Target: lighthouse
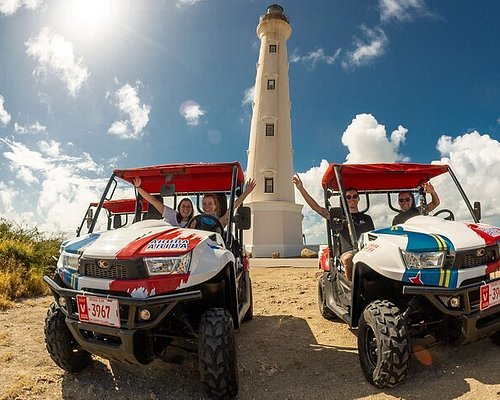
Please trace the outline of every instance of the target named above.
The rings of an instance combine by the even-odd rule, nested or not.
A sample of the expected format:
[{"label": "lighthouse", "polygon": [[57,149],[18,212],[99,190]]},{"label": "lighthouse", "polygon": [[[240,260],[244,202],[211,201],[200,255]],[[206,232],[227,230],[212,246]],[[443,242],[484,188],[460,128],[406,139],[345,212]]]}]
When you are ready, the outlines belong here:
[{"label": "lighthouse", "polygon": [[291,106],[289,90],[288,65],[286,42],[292,32],[289,20],[281,6],[275,4],[268,7],[265,14],[261,16],[256,31],[261,43],[257,65],[248,153],[247,175],[256,180],[256,187],[245,202],[252,210],[252,228],[245,236],[245,248],[256,257],[269,257],[276,253],[283,257],[299,256],[302,246],[302,205],[296,204],[292,177],[294,173],[291,125]]}]

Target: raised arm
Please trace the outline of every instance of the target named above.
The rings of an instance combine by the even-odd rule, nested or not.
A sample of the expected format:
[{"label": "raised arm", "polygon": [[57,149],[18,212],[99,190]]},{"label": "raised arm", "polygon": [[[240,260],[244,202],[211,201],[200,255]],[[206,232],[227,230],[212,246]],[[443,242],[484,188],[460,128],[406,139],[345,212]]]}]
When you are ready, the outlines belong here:
[{"label": "raised arm", "polygon": [[304,187],[302,182],[298,175],[293,175],[292,181],[295,185],[308,205],[312,209],[324,218],[329,220],[329,213],[327,209],[319,205],[312,197],[307,191]]},{"label": "raised arm", "polygon": [[424,190],[426,193],[430,193],[431,197],[431,202],[427,204],[427,211],[430,212],[439,206],[440,202],[439,196],[438,195],[433,186],[430,182],[424,182],[423,185]]},{"label": "raised arm", "polygon": [[163,203],[161,202],[141,187],[142,182],[140,177],[135,177],[134,180],[134,185],[142,197],[148,201],[151,204],[163,215],[164,207]]},{"label": "raised arm", "polygon": [[[240,205],[242,205],[247,196],[252,192],[256,185],[256,183],[254,179],[250,178],[246,183],[246,186],[244,192],[237,198],[235,202],[234,207],[235,211]],[[224,227],[227,225],[229,218],[229,210],[227,210],[225,214],[219,218],[219,219],[221,223]]]}]

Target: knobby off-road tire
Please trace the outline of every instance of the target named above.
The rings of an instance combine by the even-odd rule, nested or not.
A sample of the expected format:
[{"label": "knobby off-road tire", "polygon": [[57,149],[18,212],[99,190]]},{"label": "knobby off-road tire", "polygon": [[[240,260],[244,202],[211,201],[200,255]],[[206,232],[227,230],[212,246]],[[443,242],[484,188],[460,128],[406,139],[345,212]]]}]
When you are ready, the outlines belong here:
[{"label": "knobby off-road tire", "polygon": [[318,305],[320,313],[322,317],[328,320],[334,320],[338,319],[337,315],[327,307],[326,302],[326,298],[324,290],[324,276],[319,277],[318,286]]},{"label": "knobby off-road tire", "polygon": [[209,396],[216,399],[229,399],[235,397],[238,391],[238,376],[234,335],[233,321],[229,312],[221,308],[213,308],[208,310],[202,315],[200,325],[199,348],[199,362],[201,383]]},{"label": "knobby off-road tire", "polygon": [[79,372],[88,366],[92,362],[91,354],[81,348],[70,332],[65,322],[65,316],[59,307],[53,302],[49,308],[46,316],[44,328],[46,348],[53,361],[61,368],[70,372]]},{"label": "knobby off-road tire", "polygon": [[387,388],[395,386],[403,381],[406,377],[411,358],[411,348],[407,326],[399,309],[391,302],[378,300],[369,304],[361,315],[358,328],[358,348],[359,358],[362,370],[368,382],[379,388]]},{"label": "knobby off-road tire", "polygon": [[499,346],[500,346],[500,330],[494,333],[490,336],[490,340],[495,344]]}]

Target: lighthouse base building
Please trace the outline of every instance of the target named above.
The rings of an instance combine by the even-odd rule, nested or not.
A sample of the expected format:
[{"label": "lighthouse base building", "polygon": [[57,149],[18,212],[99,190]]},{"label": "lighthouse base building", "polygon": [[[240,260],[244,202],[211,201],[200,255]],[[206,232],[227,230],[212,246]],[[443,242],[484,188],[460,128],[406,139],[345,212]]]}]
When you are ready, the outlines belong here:
[{"label": "lighthouse base building", "polygon": [[302,222],[301,205],[286,202],[274,201],[263,201],[254,203],[245,203],[252,209],[252,227],[249,231],[245,232],[245,247],[247,251],[251,252],[254,257],[271,257],[275,253],[279,253],[280,257],[294,257],[299,255],[303,247],[302,231],[301,226]]}]

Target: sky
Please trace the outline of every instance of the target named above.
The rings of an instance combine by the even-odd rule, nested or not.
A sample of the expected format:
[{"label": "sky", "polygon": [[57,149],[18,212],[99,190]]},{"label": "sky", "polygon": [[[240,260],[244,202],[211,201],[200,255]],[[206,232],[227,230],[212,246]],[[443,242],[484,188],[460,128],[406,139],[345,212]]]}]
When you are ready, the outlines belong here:
[{"label": "sky", "polygon": [[[96,201],[113,169],[168,163],[238,161],[246,168],[251,114],[251,103],[260,43],[254,31],[260,17],[271,3],[258,0],[0,0],[0,216],[23,226],[35,226],[44,233],[73,233],[90,201]],[[301,176],[307,189],[318,201],[322,198],[320,179],[329,162],[445,162],[451,165],[471,200],[482,200],[483,221],[500,225],[500,58],[498,52],[500,3],[496,0],[471,1],[379,0],[332,0],[318,1],[284,0],[280,2],[291,23],[292,35],[287,42],[295,171]],[[304,206],[304,232],[310,243],[324,241],[324,221]],[[296,202],[305,203],[296,191]]]}]

